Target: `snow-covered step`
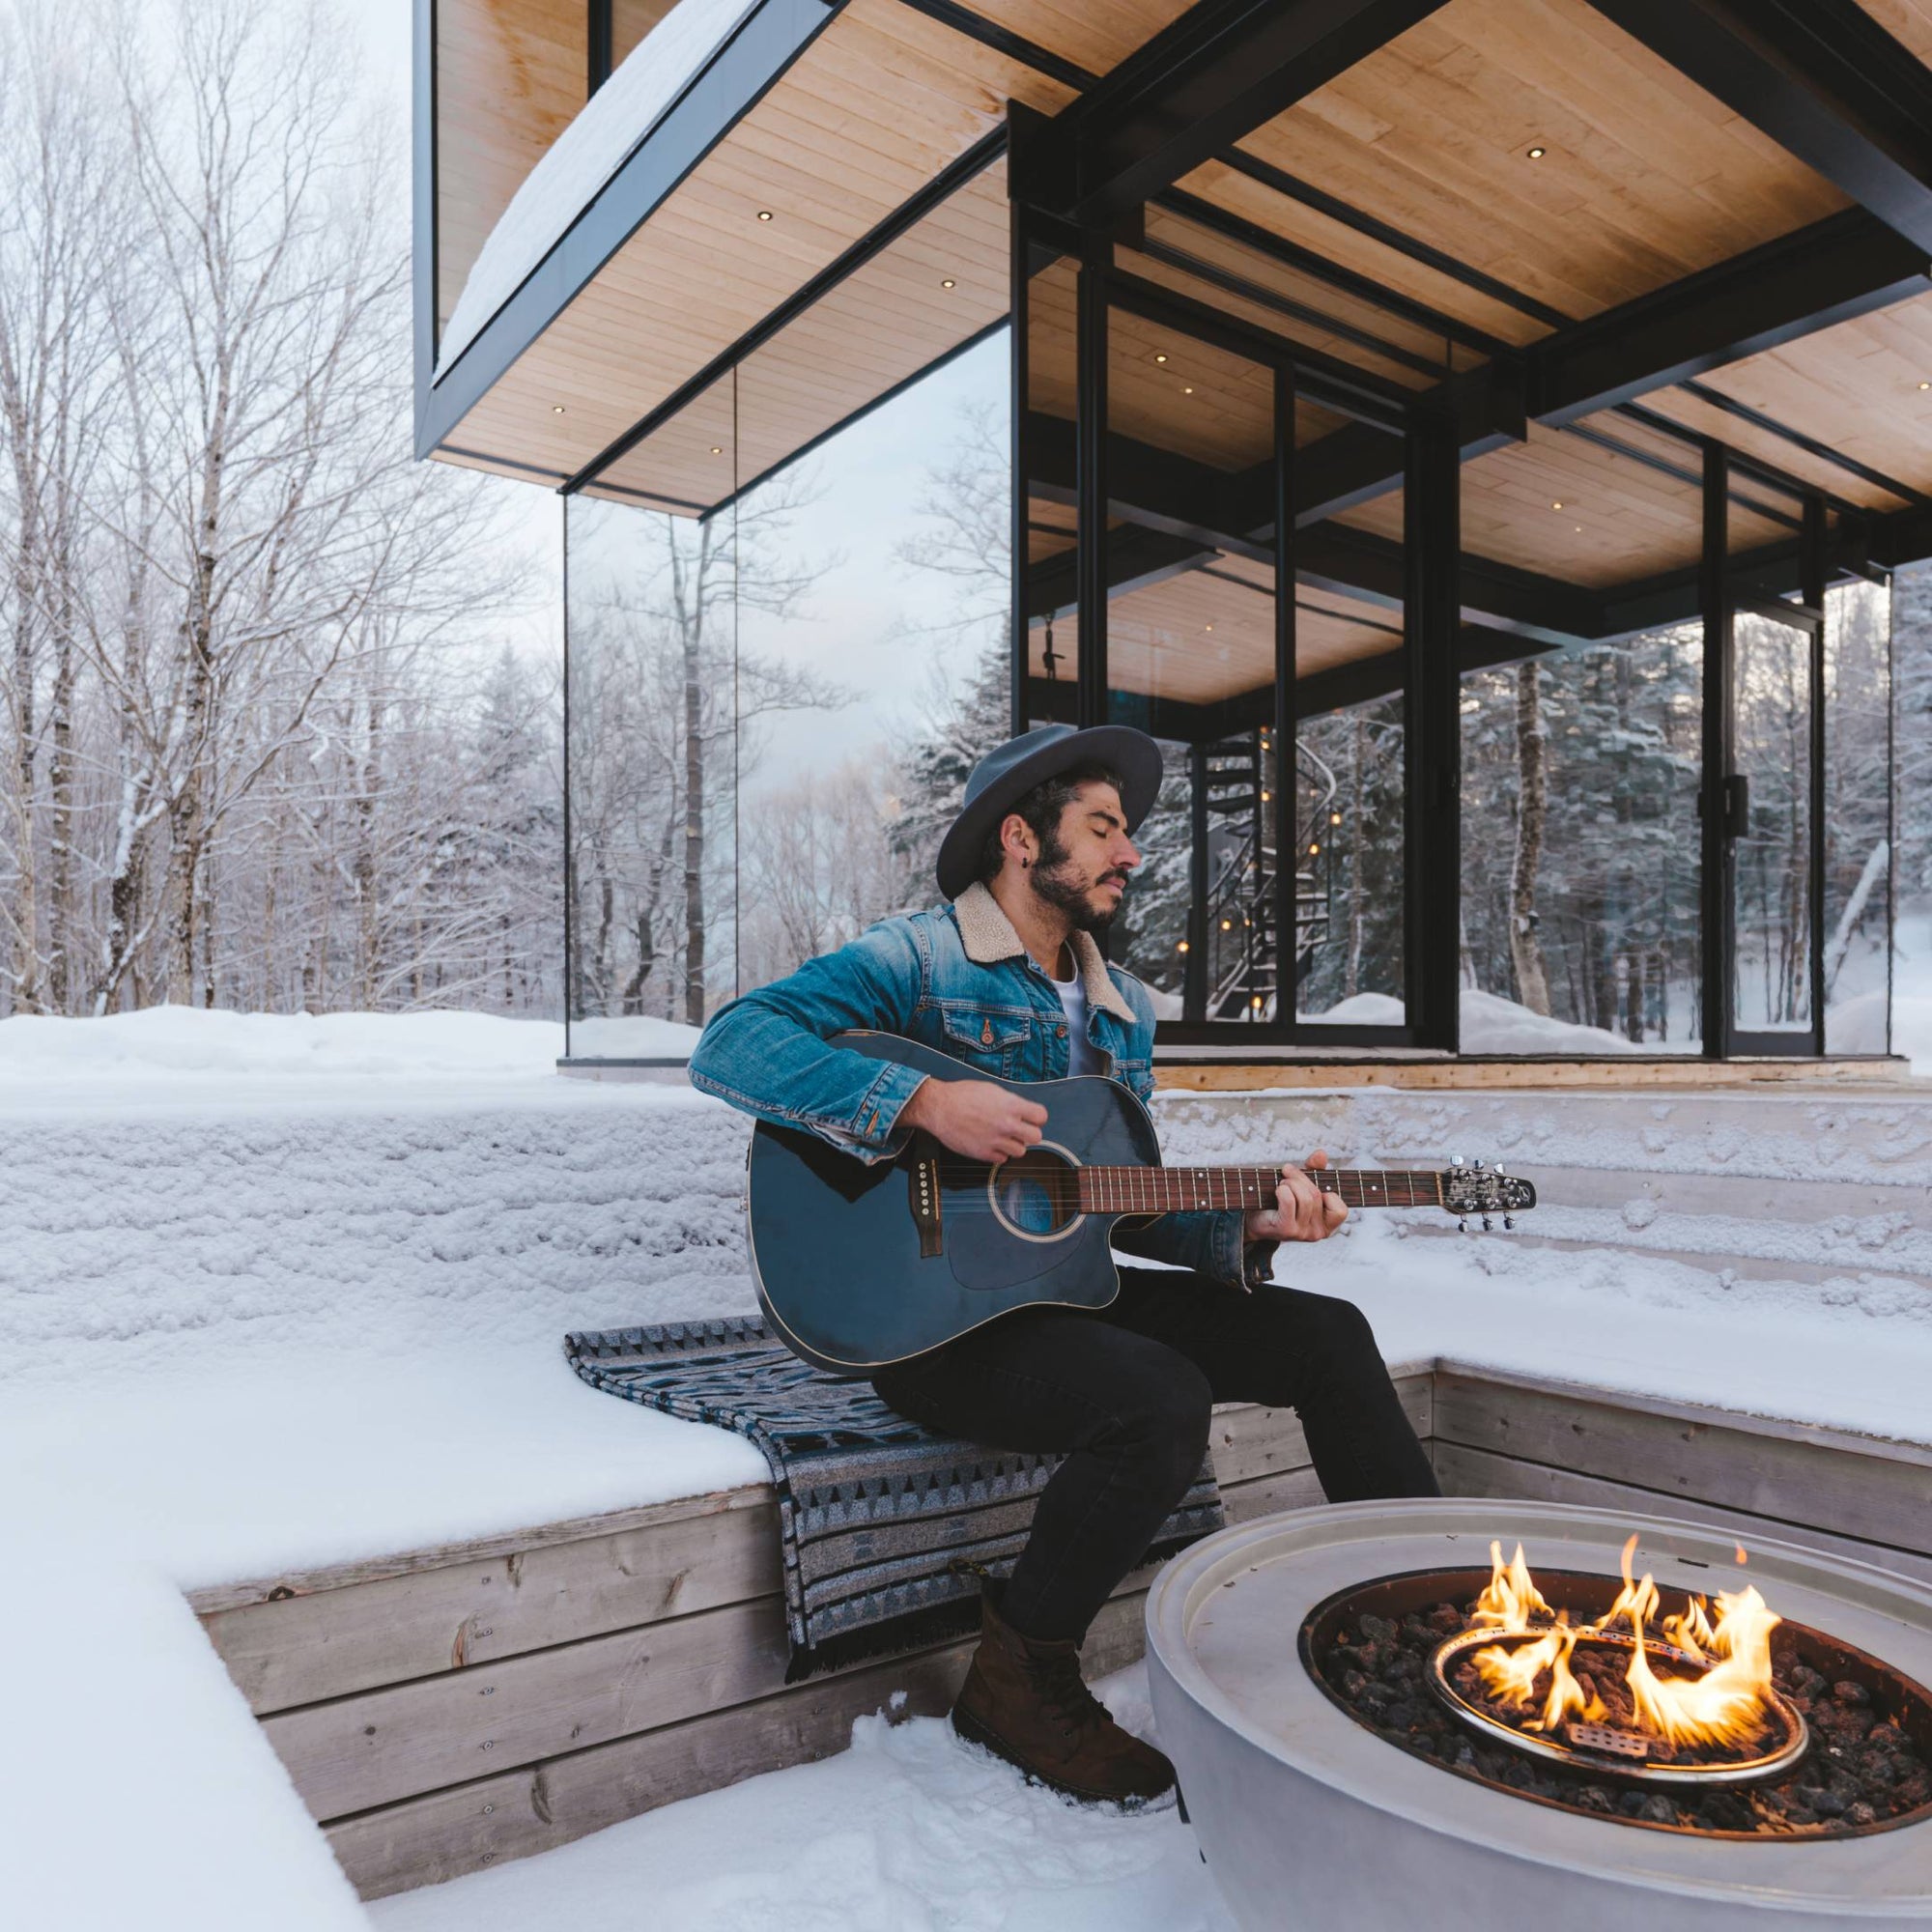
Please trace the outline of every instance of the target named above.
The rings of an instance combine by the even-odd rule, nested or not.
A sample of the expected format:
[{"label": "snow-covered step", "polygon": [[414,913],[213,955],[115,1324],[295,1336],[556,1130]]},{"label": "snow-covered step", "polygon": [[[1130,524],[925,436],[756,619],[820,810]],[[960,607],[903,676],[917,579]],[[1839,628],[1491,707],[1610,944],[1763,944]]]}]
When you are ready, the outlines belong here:
[{"label": "snow-covered step", "polygon": [[[1535,1180],[1541,1203],[1515,1237],[1533,1244],[1618,1250],[1694,1264],[1724,1278],[1781,1279],[1884,1298],[1932,1294],[1932,1092],[1412,1092],[1368,1089],[1223,1095],[1165,1094],[1156,1105],[1169,1160],[1295,1158],[1320,1143],[1340,1162],[1441,1167],[1455,1156],[1496,1161]],[[1420,1212],[1404,1217],[1411,1234],[1454,1234],[1448,1216]]]}]

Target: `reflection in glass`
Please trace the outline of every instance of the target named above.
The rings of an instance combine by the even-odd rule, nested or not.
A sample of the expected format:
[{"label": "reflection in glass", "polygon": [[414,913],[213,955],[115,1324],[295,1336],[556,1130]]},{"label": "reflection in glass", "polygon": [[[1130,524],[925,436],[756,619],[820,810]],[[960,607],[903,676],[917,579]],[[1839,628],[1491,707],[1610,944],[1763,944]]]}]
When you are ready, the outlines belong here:
[{"label": "reflection in glass", "polygon": [[1749,610],[1736,614],[1733,633],[1734,764],[1746,816],[1742,831],[1733,840],[1734,1024],[1741,1031],[1804,1032],[1811,1028],[1811,800],[1809,635]]},{"label": "reflection in glass", "polygon": [[1695,1052],[1700,1044],[1700,928],[1697,798],[1701,762],[1701,631],[1688,625],[1624,641],[1549,655],[1466,675],[1462,684],[1463,828],[1462,1045],[1469,1053]]},{"label": "reflection in glass", "polygon": [[1826,697],[1824,962],[1826,1052],[1834,1053],[1888,1052],[1889,962],[1891,933],[1892,833],[1890,591],[1875,584],[1854,582],[1831,587],[1826,596],[1825,694]]}]

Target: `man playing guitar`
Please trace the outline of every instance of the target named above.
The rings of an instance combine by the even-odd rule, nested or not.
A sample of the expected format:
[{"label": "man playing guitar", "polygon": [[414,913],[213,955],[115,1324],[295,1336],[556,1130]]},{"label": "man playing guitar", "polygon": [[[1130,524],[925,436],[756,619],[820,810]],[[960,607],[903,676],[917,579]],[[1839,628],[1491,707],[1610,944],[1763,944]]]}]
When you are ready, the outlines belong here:
[{"label": "man playing guitar", "polygon": [[[1077,1648],[1090,1623],[1201,1469],[1215,1401],[1295,1408],[1323,1492],[1331,1501],[1438,1493],[1431,1466],[1400,1405],[1367,1321],[1352,1304],[1271,1282],[1276,1243],[1324,1239],[1349,1211],[1293,1166],[1283,1168],[1273,1208],[1179,1212],[1117,1229],[1115,1247],[1177,1266],[1120,1269],[1120,1295],[1100,1310],[1034,1306],[1003,1315],[938,1348],[879,1369],[873,1386],[893,1409],[938,1432],[1011,1450],[1065,1454],[1039,1498],[1030,1537],[1008,1581],[985,1592],[980,1645],[952,1715],[954,1728],[1052,1788],[1084,1801],[1146,1806],[1174,1789],[1168,1759],[1117,1725],[1080,1679]],[[807,1129],[861,1161],[893,1160],[919,1130],[972,1161],[1014,1160],[1040,1141],[1046,1110],[979,1073],[1029,1081],[1109,1073],[1145,1101],[1152,1094],[1153,1004],[1135,978],[1104,960],[1092,935],[1117,916],[1140,856],[1131,838],[1160,787],[1159,747],[1138,730],[1050,725],[1007,742],[977,765],[935,867],[947,906],[881,922],[848,946],[734,1002],[714,1016],[690,1063],[693,1084],[775,1123]],[[938,1048],[963,1064],[959,1079],[933,1078],[827,1042],[855,1028],[894,1033]]]}]

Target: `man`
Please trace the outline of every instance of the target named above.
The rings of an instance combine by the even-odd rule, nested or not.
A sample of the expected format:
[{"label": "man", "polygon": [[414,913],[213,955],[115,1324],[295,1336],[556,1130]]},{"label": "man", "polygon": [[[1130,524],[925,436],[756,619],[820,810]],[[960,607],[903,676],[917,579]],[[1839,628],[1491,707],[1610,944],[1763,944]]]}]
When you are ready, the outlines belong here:
[{"label": "man", "polygon": [[[1029,1540],[1006,1585],[985,1592],[980,1647],[952,1715],[955,1729],[1056,1790],[1083,1800],[1145,1806],[1174,1788],[1166,1757],[1116,1725],[1080,1679],[1077,1650],[1087,1627],[1201,1469],[1214,1401],[1251,1401],[1298,1410],[1317,1473],[1330,1501],[1437,1492],[1430,1466],[1402,1410],[1365,1318],[1350,1304],[1269,1282],[1276,1243],[1323,1239],[1348,1212],[1294,1167],[1285,1167],[1272,1209],[1172,1214],[1116,1230],[1116,1247],[1179,1267],[1122,1270],[1119,1298],[1099,1312],[1030,1307],[990,1321],[940,1349],[880,1371],[873,1385],[892,1408],[937,1431],[1003,1448],[1065,1455],[1039,1498]],[[694,1084],[763,1118],[809,1129],[868,1163],[895,1157],[917,1128],[976,1162],[1015,1158],[1040,1140],[1046,1110],[978,1073],[1028,1080],[1108,1073],[1149,1099],[1154,1017],[1147,989],[1102,956],[1092,935],[1116,918],[1140,857],[1130,838],[1160,788],[1161,753],[1151,738],[1122,726],[1076,730],[1062,724],[1028,733],[994,750],[976,767],[935,867],[947,907],[881,922],[848,946],[724,1008],[709,1024],[690,1064]],[[960,1078],[938,1080],[826,1043],[843,1029],[889,1030],[961,1061]]]}]

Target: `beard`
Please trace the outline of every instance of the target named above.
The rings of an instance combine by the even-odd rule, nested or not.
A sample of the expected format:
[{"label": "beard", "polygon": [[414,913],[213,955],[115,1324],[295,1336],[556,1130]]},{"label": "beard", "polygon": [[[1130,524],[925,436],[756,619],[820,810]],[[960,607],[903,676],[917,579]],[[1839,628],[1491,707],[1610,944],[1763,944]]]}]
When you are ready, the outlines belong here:
[{"label": "beard", "polygon": [[1112,869],[1084,884],[1074,872],[1070,854],[1052,833],[1043,838],[1039,861],[1027,874],[1033,894],[1066,916],[1075,930],[1094,931],[1108,927],[1125,904],[1124,891],[1121,899],[1110,905],[1094,906],[1091,896],[1102,883],[1118,881],[1123,889],[1127,886],[1127,873]]}]

